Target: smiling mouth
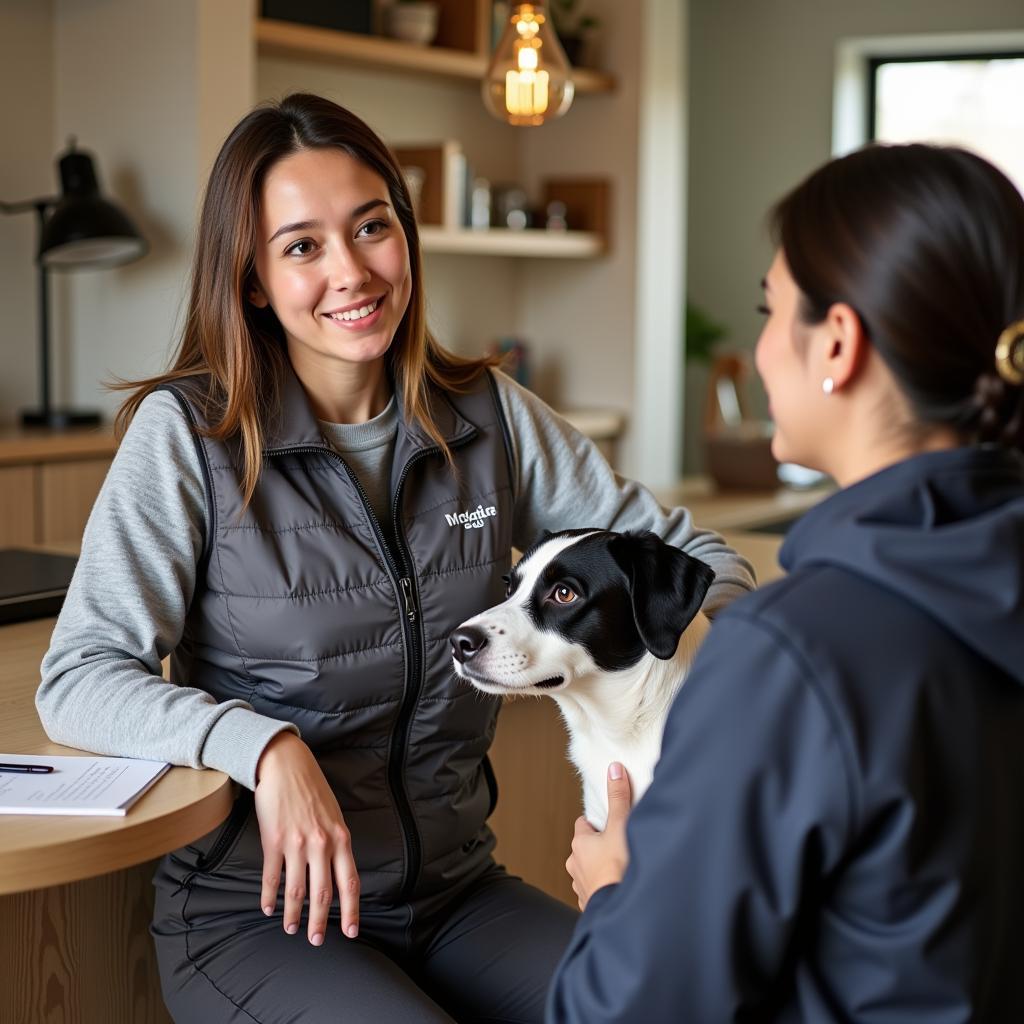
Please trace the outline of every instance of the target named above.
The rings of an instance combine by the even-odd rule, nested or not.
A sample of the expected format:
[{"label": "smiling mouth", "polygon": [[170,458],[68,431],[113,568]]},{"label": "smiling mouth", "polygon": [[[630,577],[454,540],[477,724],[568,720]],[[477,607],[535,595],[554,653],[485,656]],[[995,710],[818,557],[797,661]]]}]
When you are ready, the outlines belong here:
[{"label": "smiling mouth", "polygon": [[357,308],[335,313],[323,314],[327,319],[342,323],[358,323],[371,317],[379,310],[383,301],[383,295]]}]

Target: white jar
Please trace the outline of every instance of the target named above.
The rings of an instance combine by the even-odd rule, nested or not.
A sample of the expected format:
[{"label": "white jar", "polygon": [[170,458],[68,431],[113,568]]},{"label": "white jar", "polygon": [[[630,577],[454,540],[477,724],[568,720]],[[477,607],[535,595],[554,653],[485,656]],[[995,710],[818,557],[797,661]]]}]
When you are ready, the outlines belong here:
[{"label": "white jar", "polygon": [[439,11],[438,5],[432,0],[402,0],[391,5],[387,10],[387,19],[388,33],[391,37],[420,45],[429,45],[437,34]]}]

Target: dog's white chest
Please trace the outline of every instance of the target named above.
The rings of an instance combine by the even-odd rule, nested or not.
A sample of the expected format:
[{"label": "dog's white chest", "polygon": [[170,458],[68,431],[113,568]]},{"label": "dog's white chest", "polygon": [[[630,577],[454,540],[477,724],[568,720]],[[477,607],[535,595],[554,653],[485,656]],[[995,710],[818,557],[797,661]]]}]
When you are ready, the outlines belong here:
[{"label": "dog's white chest", "polygon": [[652,726],[649,736],[645,736],[637,742],[626,746],[612,744],[573,733],[568,755],[581,775],[585,818],[597,829],[604,830],[608,813],[607,788],[608,767],[614,760],[622,763],[628,772],[633,803],[637,802],[649,786],[660,749],[661,729]]}]

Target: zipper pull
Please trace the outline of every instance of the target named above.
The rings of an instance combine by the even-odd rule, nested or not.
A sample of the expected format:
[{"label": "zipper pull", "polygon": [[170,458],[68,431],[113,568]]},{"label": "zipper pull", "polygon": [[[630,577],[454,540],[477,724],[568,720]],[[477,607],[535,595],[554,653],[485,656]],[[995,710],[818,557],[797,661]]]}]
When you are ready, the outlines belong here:
[{"label": "zipper pull", "polygon": [[399,580],[402,594],[404,600],[406,615],[410,623],[415,622],[416,618],[416,610],[411,579],[403,577]]}]

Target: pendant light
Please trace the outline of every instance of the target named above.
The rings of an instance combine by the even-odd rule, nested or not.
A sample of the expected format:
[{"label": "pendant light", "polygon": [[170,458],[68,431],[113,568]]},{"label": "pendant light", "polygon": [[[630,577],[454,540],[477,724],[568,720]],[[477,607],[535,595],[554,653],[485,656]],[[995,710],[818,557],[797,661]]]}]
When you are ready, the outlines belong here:
[{"label": "pendant light", "polygon": [[563,115],[572,103],[574,88],[571,69],[543,3],[517,3],[512,5],[508,21],[494,52],[483,83],[483,97],[486,108],[496,117],[516,126],[536,126]]}]

